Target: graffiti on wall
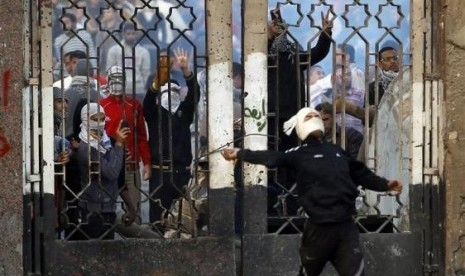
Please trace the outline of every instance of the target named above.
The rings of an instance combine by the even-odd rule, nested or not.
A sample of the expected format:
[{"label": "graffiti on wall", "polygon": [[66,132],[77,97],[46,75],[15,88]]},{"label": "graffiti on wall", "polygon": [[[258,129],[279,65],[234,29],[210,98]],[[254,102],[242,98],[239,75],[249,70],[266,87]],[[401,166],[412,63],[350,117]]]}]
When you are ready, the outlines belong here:
[{"label": "graffiti on wall", "polygon": [[0,158],[2,158],[10,151],[11,147],[10,143],[6,136],[5,137],[3,129],[4,128],[0,127]]},{"label": "graffiti on wall", "polygon": [[267,125],[267,118],[265,110],[265,100],[263,99],[262,101],[261,110],[258,108],[245,108],[244,111],[244,117],[249,118],[250,118],[255,121],[258,128],[258,131],[261,132]]},{"label": "graffiti on wall", "polygon": [[[9,101],[10,86],[11,76],[11,71],[7,70],[2,73],[2,88],[1,90],[2,92],[0,96],[0,109],[5,109],[8,107]],[[10,151],[11,147],[11,145],[9,141],[4,132],[4,128],[0,126],[0,158],[2,158]]]}]

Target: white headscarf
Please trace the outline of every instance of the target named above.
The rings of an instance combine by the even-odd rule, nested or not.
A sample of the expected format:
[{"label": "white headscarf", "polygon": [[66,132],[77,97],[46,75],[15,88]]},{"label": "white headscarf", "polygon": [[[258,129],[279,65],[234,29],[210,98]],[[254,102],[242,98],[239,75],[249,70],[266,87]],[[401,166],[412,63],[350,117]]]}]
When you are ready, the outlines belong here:
[{"label": "white headscarf", "polygon": [[314,113],[319,114],[319,112],[314,109],[309,107],[305,107],[298,111],[298,113],[285,122],[283,126],[283,130],[287,135],[291,134],[295,127],[298,138],[303,141],[307,138],[309,134],[317,130],[324,132],[324,125],[321,117],[314,117],[306,121],[305,122],[305,117],[310,113]]},{"label": "white headscarf", "polygon": [[181,103],[181,87],[172,81],[171,83],[167,83],[161,87],[160,92],[161,90],[161,104],[164,109],[172,113],[173,114],[176,112],[179,107]]},{"label": "white headscarf", "polygon": [[[101,113],[105,114],[103,107],[96,103],[90,103],[84,106],[81,111],[81,120],[82,122],[80,126],[81,130],[79,134],[80,139],[88,144],[92,147],[104,154],[111,148],[111,142],[105,130],[105,122],[98,122],[88,119],[93,115]],[[89,134],[88,129],[90,132]]]}]

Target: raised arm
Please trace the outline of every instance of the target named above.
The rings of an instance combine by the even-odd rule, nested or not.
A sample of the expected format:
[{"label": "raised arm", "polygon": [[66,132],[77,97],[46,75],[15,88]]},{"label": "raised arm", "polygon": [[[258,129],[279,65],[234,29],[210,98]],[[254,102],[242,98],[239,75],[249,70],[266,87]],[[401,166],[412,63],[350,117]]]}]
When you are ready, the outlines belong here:
[{"label": "raised arm", "polygon": [[332,19],[329,18],[330,12],[329,9],[325,16],[322,11],[321,13],[322,27],[322,31],[317,42],[316,46],[311,49],[311,61],[310,66],[311,66],[319,62],[325,58],[329,52],[331,44],[332,26]]},{"label": "raised arm", "polygon": [[158,94],[160,90],[160,87],[167,83],[170,76],[170,72],[172,65],[167,55],[160,55],[160,60],[159,58],[157,69],[152,78],[151,84],[147,90],[146,95],[143,102],[143,113],[146,120],[149,121],[154,120],[155,116],[158,111],[158,109],[154,107],[156,106]]}]

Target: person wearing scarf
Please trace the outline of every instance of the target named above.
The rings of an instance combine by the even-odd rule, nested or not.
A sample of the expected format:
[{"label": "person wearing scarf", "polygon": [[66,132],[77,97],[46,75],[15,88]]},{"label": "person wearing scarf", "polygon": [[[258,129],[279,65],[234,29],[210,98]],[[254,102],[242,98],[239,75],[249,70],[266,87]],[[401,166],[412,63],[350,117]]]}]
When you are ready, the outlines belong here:
[{"label": "person wearing scarf", "polygon": [[[305,105],[305,76],[304,71],[316,64],[325,58],[329,52],[331,46],[332,26],[332,20],[329,16],[329,9],[327,15],[321,14],[321,30],[316,45],[310,49],[304,51],[302,47],[288,32],[289,26],[281,16],[279,8],[271,11],[272,20],[268,25],[268,77],[267,82],[268,98],[268,104],[267,111],[269,115],[267,124],[268,132],[268,148],[276,148],[281,151],[294,147],[298,145],[298,139],[294,134],[287,136],[280,132],[284,122],[288,118],[294,114]],[[295,181],[292,173],[282,168],[277,172],[276,177],[269,177],[271,180],[268,187],[268,211],[271,216],[281,210],[276,210],[275,206],[279,196],[283,191],[283,187],[291,188]],[[289,196],[286,202],[288,215],[295,215],[299,205]]]},{"label": "person wearing scarf", "polygon": [[398,75],[400,65],[399,62],[399,58],[397,54],[397,50],[390,46],[386,46],[381,49],[378,53],[378,67],[379,69],[377,79],[378,77],[378,92],[377,90],[378,97],[376,97],[376,80],[369,84],[369,105],[374,105],[378,106],[384,93],[387,89],[389,85]]},{"label": "person wearing scarf", "polygon": [[268,113],[272,113],[276,112],[276,118],[279,128],[275,128],[274,116],[269,117],[268,126],[270,138],[270,144],[278,143],[278,150],[284,150],[293,147],[297,145],[297,137],[294,135],[287,137],[281,134],[279,130],[285,120],[297,112],[305,104],[305,80],[304,71],[311,66],[316,64],[325,58],[329,52],[331,46],[332,24],[332,19],[329,18],[329,12],[325,15],[321,14],[321,22],[322,29],[316,45],[307,51],[303,51],[302,47],[296,42],[289,39],[288,32],[288,25],[285,20],[281,18],[279,8],[271,11],[273,20],[268,25]]},{"label": "person wearing scarf", "polygon": [[396,195],[402,191],[402,184],[397,180],[387,180],[376,175],[362,163],[353,158],[339,146],[328,142],[324,138],[324,125],[319,113],[311,108],[302,108],[297,114],[284,123],[283,131],[289,136],[295,128],[297,135],[302,144],[285,152],[268,151],[256,151],[235,148],[222,150],[222,155],[227,160],[236,160],[265,165],[269,168],[286,167],[295,170],[297,177],[297,190],[299,202],[308,216],[302,237],[300,251],[302,265],[308,275],[319,275],[325,266],[326,262],[330,261],[340,275],[363,275],[364,267],[363,255],[359,240],[359,231],[353,219],[355,212],[355,200],[358,194],[357,185],[376,191],[389,191]]},{"label": "person wearing scarf", "polygon": [[129,128],[121,126],[122,121],[120,121],[115,136],[114,148],[105,130],[106,115],[103,108],[96,103],[91,103],[82,107],[81,114],[81,130],[79,134],[80,142],[77,152],[77,158],[81,174],[80,180],[81,184],[81,191],[78,205],[81,212],[81,223],[76,231],[83,232],[82,239],[114,239],[114,224],[116,221],[116,207],[118,194],[120,194],[128,207],[124,223],[129,226],[135,220],[135,208],[129,196],[128,190],[118,185],[118,177],[122,168],[124,153],[124,145],[130,132]]},{"label": "person wearing scarf", "polygon": [[83,106],[89,102],[97,102],[98,98],[98,93],[96,89],[95,81],[92,77],[91,63],[85,59],[78,59],[69,88],[65,90],[69,98],[68,104],[69,116],[65,120],[65,135],[68,137],[72,136],[76,139],[80,131],[80,112]]},{"label": "person wearing scarf", "polygon": [[152,176],[150,180],[150,219],[151,223],[162,221],[167,215],[173,201],[182,197],[183,187],[187,185],[191,177],[190,166],[193,158],[192,154],[190,125],[193,123],[195,107],[198,103],[200,98],[200,91],[195,75],[188,67],[189,62],[187,52],[180,48],[173,52],[181,69],[187,85],[187,95],[177,82],[169,79],[171,67],[169,57],[163,56],[158,63],[158,69],[144,99],[143,106],[144,116],[147,123],[152,160]]}]

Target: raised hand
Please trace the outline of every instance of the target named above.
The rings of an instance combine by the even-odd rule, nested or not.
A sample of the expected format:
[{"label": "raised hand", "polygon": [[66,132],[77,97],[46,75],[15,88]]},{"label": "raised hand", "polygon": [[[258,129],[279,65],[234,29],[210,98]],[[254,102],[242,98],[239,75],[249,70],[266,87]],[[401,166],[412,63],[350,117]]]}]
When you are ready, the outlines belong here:
[{"label": "raised hand", "polygon": [[191,72],[190,73],[189,66],[189,58],[186,50],[185,50],[181,48],[177,48],[174,52],[175,56],[180,67],[184,75],[185,76],[189,76]]},{"label": "raised hand", "polygon": [[116,131],[115,140],[116,140],[115,145],[119,147],[122,147],[126,141],[127,138],[130,132],[130,128],[128,127],[122,127],[122,124],[123,120],[121,120]]},{"label": "raised hand", "polygon": [[333,21],[334,18],[329,19],[330,12],[329,8],[325,16],[323,12],[321,12],[322,27],[323,31],[330,31],[332,29],[333,25],[332,21]]}]

